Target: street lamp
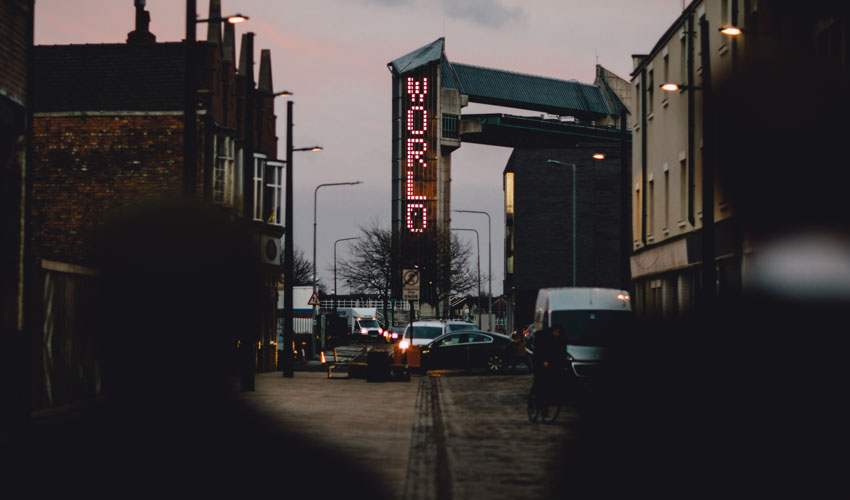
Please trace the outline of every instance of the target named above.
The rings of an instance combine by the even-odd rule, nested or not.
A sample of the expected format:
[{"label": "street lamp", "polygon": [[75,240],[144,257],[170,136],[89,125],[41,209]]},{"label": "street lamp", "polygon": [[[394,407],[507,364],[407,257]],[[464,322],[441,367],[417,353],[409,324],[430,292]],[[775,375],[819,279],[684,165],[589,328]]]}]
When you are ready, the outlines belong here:
[{"label": "street lamp", "polygon": [[283,349],[281,353],[281,369],[283,377],[294,377],[294,372],[292,362],[292,351],[291,347],[294,340],[293,315],[294,240],[293,221],[293,152],[300,151],[319,151],[323,149],[319,146],[315,146],[307,148],[293,148],[293,101],[289,100],[287,104],[286,168],[285,195],[285,222],[284,245],[284,307],[283,318],[284,322],[283,341]]},{"label": "street lamp", "polygon": [[334,295],[337,295],[337,264],[336,266],[337,260],[337,255],[336,246],[338,242],[350,240],[359,239],[359,237],[352,237],[348,238],[339,239],[334,242],[334,285],[333,289]]},{"label": "street lamp", "polygon": [[[553,163],[572,167],[572,241],[573,287],[576,287],[576,275],[577,271],[576,260],[576,214],[577,210],[576,203],[576,163],[566,163],[551,159],[547,159],[546,163]],[[593,154],[593,159],[603,159],[604,155]],[[602,155],[602,158],[597,157]]]},{"label": "street lamp", "polygon": [[488,220],[488,281],[489,279],[488,288],[488,326],[491,331],[493,330],[492,305],[492,258],[491,235],[491,221],[489,213],[484,211],[464,210],[456,210],[454,212],[483,214],[487,216]]},{"label": "street lamp", "polygon": [[195,188],[197,161],[197,133],[196,126],[197,114],[196,103],[195,60],[194,48],[196,41],[196,25],[200,23],[219,22],[226,21],[232,24],[240,23],[246,21],[248,17],[240,14],[224,17],[216,17],[205,19],[197,19],[196,0],[186,0],[186,43],[184,59],[185,64],[184,113],[183,141],[184,145],[183,158],[183,184],[184,194],[188,197],[192,197]]},{"label": "street lamp", "polygon": [[546,163],[553,163],[572,167],[572,264],[573,269],[572,274],[574,288],[576,285],[576,274],[577,270],[576,263],[576,177],[576,163],[566,163],[551,159],[547,159]]},{"label": "street lamp", "polygon": [[[471,231],[475,233],[476,237],[477,253],[478,290],[478,296],[476,302],[477,307],[478,305],[478,324],[480,330],[482,328],[481,323],[480,305],[479,305],[481,289],[480,264],[480,247],[479,236],[478,231],[474,229],[456,228],[451,228],[451,230],[458,231]],[[492,330],[492,326],[490,326],[490,330]]]},{"label": "street lamp", "polygon": [[[314,222],[313,235],[313,296],[318,297],[316,266],[316,240],[317,218],[316,214],[317,202],[317,194],[319,189],[323,187],[331,186],[352,185],[361,184],[363,181],[356,181],[352,182],[330,183],[318,185],[314,191],[314,213],[313,222]],[[318,317],[318,305],[313,305],[313,316],[315,322]],[[325,338],[323,333],[321,341],[321,348],[325,349]],[[313,346],[313,351],[315,354],[315,331],[312,338]],[[306,150],[311,150],[308,148],[303,148]]]}]

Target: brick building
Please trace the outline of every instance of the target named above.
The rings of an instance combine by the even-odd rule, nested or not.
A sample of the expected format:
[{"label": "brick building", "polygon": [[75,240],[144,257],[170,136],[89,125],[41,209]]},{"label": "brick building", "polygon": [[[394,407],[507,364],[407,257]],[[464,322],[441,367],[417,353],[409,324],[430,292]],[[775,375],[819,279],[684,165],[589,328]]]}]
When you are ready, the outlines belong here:
[{"label": "brick building", "polygon": [[257,83],[254,77],[253,33],[242,34],[240,58],[236,60],[234,24],[222,23],[220,1],[210,1],[207,40],[196,42],[193,49],[196,109],[196,164],[193,172],[184,168],[184,110],[187,69],[186,41],[158,43],[148,29],[149,15],[142,2],[136,2],[136,26],[125,43],[36,46],[34,56],[33,251],[44,293],[36,307],[41,334],[34,351],[37,360],[33,384],[33,407],[37,409],[63,405],[97,393],[102,382],[97,351],[89,332],[96,304],[92,302],[100,271],[91,240],[115,214],[130,206],[179,198],[184,191],[184,179],[195,179],[190,191],[251,231],[260,272],[256,279],[260,316],[240,339],[241,348],[259,349],[258,356],[249,356],[258,371],[275,369],[275,319],[280,253],[283,162],[277,161],[270,52],[262,50]]},{"label": "brick building", "polygon": [[0,345],[0,394],[4,394],[4,409],[0,418],[0,440],[22,423],[27,413],[16,409],[25,407],[27,397],[25,380],[28,369],[26,352],[28,324],[25,317],[27,283],[30,273],[26,257],[27,205],[30,125],[29,58],[32,52],[33,38],[33,0],[17,0],[0,2],[0,75]]}]

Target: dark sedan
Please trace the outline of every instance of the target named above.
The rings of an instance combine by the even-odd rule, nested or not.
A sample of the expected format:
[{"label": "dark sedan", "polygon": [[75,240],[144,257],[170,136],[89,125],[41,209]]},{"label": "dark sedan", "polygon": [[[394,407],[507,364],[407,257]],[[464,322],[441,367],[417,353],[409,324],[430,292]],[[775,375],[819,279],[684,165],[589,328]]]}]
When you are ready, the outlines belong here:
[{"label": "dark sedan", "polygon": [[499,373],[515,363],[515,347],[508,336],[492,332],[466,330],[461,332],[449,333],[436,338],[421,350],[421,364],[424,370],[443,369],[485,369],[492,373]]}]

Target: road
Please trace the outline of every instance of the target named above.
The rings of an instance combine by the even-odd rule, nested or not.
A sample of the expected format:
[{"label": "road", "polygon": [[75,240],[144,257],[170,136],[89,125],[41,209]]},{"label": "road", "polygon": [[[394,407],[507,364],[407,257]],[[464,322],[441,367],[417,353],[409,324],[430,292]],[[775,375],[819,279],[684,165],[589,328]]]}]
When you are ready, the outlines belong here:
[{"label": "road", "polygon": [[[470,375],[449,372],[427,375],[414,375],[409,382],[368,382],[362,379],[327,379],[327,371],[298,371],[293,378],[286,379],[275,373],[260,374],[257,378],[256,391],[242,395],[262,413],[286,429],[295,430],[357,463],[373,464],[378,479],[394,498],[414,500],[483,498],[487,499],[548,498],[549,478],[558,477],[557,460],[578,419],[577,410],[566,407],[553,425],[527,422],[525,399],[532,382],[532,376],[523,371],[502,375]],[[340,492],[344,495],[344,485],[334,485]]]}]

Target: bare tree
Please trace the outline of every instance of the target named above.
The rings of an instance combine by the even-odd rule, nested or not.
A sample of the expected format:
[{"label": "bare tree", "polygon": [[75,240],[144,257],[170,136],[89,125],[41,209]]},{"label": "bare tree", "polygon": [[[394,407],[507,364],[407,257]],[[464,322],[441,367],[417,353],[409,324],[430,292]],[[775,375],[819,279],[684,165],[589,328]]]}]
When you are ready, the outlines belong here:
[{"label": "bare tree", "polygon": [[[293,286],[307,286],[312,285],[312,263],[306,258],[302,249],[296,248],[293,253],[294,261],[293,265],[294,269]],[[283,254],[281,253],[280,261],[282,266],[285,264]]]},{"label": "bare tree", "polygon": [[477,294],[478,278],[478,271],[472,260],[473,256],[472,244],[465,243],[461,240],[457,233],[451,233],[449,240],[449,251],[448,270],[443,266],[438,266],[438,279],[443,276],[447,271],[449,280],[449,289],[438,291],[438,300],[441,301],[452,296],[465,294],[474,289]]},{"label": "bare tree", "polygon": [[350,245],[351,252],[349,257],[340,259],[337,266],[337,272],[348,285],[357,293],[376,293],[384,302],[384,318],[388,318],[386,304],[390,296],[392,281],[391,263],[392,241],[390,228],[382,228],[377,220],[372,220],[368,226],[360,226],[361,235],[356,245]]},{"label": "bare tree", "polygon": [[[385,308],[384,317],[387,317],[386,303],[390,296],[392,288],[392,234],[389,228],[382,227],[376,219],[368,225],[360,228],[362,233],[356,245],[352,245],[350,256],[338,260],[337,273],[356,293],[374,293],[384,300]],[[449,276],[450,288],[439,292],[438,300],[443,300],[454,294],[464,294],[476,287],[478,278],[477,272],[471,264],[472,247],[462,242],[456,234],[452,234],[449,243],[450,265],[438,267],[439,276]]]}]

